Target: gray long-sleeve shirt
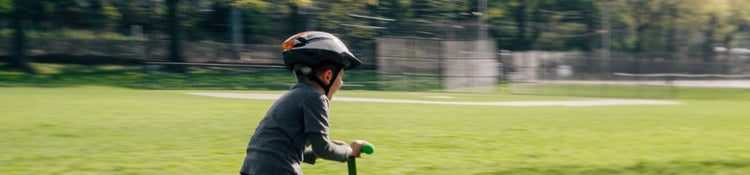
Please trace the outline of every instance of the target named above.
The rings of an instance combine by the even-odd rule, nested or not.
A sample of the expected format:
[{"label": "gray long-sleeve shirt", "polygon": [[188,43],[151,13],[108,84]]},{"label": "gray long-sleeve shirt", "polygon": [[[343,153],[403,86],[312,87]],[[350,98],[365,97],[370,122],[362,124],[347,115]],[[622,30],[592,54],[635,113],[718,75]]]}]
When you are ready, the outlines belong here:
[{"label": "gray long-sleeve shirt", "polygon": [[[289,91],[274,103],[259,124],[248,144],[246,157],[240,174],[302,174],[300,163],[304,162],[313,163],[317,157],[344,162],[352,150],[347,146],[333,144],[328,139],[328,113],[329,101],[325,95],[310,85],[302,83],[297,83]],[[305,148],[312,143],[312,149]]]}]

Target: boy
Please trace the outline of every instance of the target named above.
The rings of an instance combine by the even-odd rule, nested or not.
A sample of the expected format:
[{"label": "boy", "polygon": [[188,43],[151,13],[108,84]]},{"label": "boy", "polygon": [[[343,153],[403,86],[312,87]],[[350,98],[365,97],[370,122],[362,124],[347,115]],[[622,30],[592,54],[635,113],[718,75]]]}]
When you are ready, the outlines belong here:
[{"label": "boy", "polygon": [[[302,175],[301,166],[302,162],[314,164],[316,159],[320,158],[343,162],[347,161],[350,156],[358,157],[362,146],[368,142],[357,139],[348,145],[341,141],[332,141],[328,139],[328,127],[329,102],[335,93],[343,84],[342,77],[344,70],[359,66],[361,62],[349,52],[345,45],[336,37],[329,33],[314,31],[300,33],[292,36],[283,43],[283,58],[286,67],[296,75],[298,82],[284,95],[277,100],[271,107],[256,129],[247,147],[247,154],[240,172],[243,175],[271,174],[276,175]],[[312,148],[307,148],[308,144]]]}]

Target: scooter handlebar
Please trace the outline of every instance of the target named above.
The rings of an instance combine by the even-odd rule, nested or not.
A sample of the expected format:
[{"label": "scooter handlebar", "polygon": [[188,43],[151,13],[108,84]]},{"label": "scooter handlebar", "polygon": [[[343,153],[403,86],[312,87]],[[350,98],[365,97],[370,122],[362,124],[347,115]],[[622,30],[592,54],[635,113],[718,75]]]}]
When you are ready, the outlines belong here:
[{"label": "scooter handlebar", "polygon": [[370,143],[366,143],[368,144],[363,145],[362,149],[360,151],[361,153],[372,154],[375,150],[374,145]]}]

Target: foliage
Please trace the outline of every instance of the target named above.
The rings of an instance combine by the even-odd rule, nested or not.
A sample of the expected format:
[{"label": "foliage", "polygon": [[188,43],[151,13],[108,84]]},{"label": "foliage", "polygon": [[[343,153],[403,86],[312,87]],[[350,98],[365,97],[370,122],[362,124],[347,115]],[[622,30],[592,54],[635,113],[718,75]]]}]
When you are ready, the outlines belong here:
[{"label": "foliage", "polygon": [[[387,36],[410,36],[447,39],[474,39],[478,20],[483,19],[487,20],[490,36],[498,41],[498,49],[521,50],[579,50],[589,52],[598,51],[604,33],[612,37],[612,50],[636,52],[664,52],[675,58],[688,57],[687,52],[696,51],[705,52],[708,60],[713,53],[713,47],[749,47],[742,40],[750,32],[750,13],[744,7],[750,5],[750,1],[738,0],[572,0],[565,1],[543,0],[488,0],[485,13],[479,12],[479,0],[374,0],[362,1],[340,0],[291,0],[281,1],[259,0],[217,0],[211,1],[181,0],[180,12],[182,19],[181,25],[189,41],[213,40],[219,42],[229,42],[229,10],[233,7],[241,9],[244,42],[254,44],[277,44],[291,34],[307,30],[325,30],[339,35],[356,50],[366,50],[371,48],[376,37]],[[45,31],[50,30],[73,29],[114,32],[128,36],[132,25],[142,26],[145,34],[161,34],[166,27],[166,8],[164,4],[146,0],[40,0],[29,2],[31,30]],[[608,7],[611,18],[612,29],[603,29],[603,7]],[[12,8],[10,0],[0,0],[0,14],[8,14]],[[364,16],[373,18],[354,17]]]},{"label": "foliage", "polygon": [[270,4],[267,2],[260,0],[225,0],[230,5],[235,7],[251,9],[263,9],[268,8]]},{"label": "foliage", "polygon": [[[630,31],[627,39],[632,41],[632,45],[622,45],[623,49],[638,52],[666,52],[670,53],[681,52],[687,52],[691,50],[697,50],[709,54],[704,59],[709,59],[714,47],[720,46],[729,48],[736,47],[736,43],[730,42],[739,35],[748,35],[747,25],[749,14],[740,9],[743,5],[747,5],[747,1],[682,0],[656,0],[652,1],[638,0],[617,0],[613,6],[618,20],[619,18]],[[705,38],[697,43],[681,42],[677,38],[688,38],[695,33],[699,33]]]},{"label": "foliage", "polygon": [[0,0],[0,14],[2,14],[6,15],[12,12],[13,8],[12,4],[12,0]]},{"label": "foliage", "polygon": [[107,2],[101,2],[101,4],[102,8],[100,13],[104,16],[105,16],[107,22],[105,22],[107,27],[111,27],[110,28],[115,26],[117,21],[121,20],[122,15],[111,3]]}]

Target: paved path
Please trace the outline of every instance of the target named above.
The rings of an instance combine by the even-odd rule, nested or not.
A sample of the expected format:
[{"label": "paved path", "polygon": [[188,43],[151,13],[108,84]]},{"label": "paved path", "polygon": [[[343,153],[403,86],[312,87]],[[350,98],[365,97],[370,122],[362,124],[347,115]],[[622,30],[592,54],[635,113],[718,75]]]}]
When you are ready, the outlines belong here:
[{"label": "paved path", "polygon": [[667,86],[690,87],[696,87],[719,88],[750,88],[750,80],[676,80],[672,81],[656,80],[630,81],[632,80],[611,81],[579,80],[541,80],[534,83],[564,84],[575,84],[598,85],[638,85],[661,86]]}]

